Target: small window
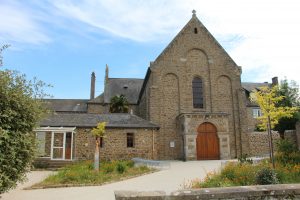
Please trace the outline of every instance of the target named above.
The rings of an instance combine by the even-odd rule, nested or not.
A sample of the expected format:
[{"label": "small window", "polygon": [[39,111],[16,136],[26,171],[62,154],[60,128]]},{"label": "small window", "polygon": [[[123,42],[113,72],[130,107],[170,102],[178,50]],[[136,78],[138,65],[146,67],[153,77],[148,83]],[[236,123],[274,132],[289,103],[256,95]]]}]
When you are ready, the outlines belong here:
[{"label": "small window", "polygon": [[134,134],[132,133],[127,133],[127,147],[129,148],[133,148],[134,146]]},{"label": "small window", "polygon": [[103,148],[104,146],[104,141],[103,137],[100,137],[100,148]]},{"label": "small window", "polygon": [[197,34],[198,32],[197,28],[194,28],[194,33]]},{"label": "small window", "polygon": [[253,118],[257,118],[261,116],[262,114],[260,108],[253,108],[252,111],[253,114]]}]

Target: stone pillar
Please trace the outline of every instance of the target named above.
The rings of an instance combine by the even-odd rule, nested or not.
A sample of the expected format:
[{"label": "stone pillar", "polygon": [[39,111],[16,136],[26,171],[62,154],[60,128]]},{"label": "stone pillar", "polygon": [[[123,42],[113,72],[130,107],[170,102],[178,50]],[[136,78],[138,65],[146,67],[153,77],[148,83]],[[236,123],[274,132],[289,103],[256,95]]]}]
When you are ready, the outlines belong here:
[{"label": "stone pillar", "polygon": [[296,124],[296,131],[297,145],[297,146],[300,151],[300,123],[299,120]]}]

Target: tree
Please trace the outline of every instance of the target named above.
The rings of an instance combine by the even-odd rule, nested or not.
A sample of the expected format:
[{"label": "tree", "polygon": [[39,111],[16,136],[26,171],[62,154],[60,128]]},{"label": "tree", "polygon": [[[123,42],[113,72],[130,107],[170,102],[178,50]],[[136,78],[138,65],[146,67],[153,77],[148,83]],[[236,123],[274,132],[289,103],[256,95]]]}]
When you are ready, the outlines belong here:
[{"label": "tree", "polygon": [[110,112],[113,113],[127,113],[128,111],[128,102],[125,96],[121,94],[122,95],[117,95],[111,98]]},{"label": "tree", "polygon": [[10,46],[11,45],[6,45],[8,44],[4,45],[1,47],[0,48],[0,68],[3,64],[3,61],[2,52]]},{"label": "tree", "polygon": [[255,102],[259,105],[263,115],[257,118],[260,122],[259,127],[263,130],[268,130],[269,140],[270,154],[270,158],[272,162],[273,168],[275,168],[274,158],[274,154],[272,136],[271,130],[273,129],[276,124],[278,124],[279,120],[283,117],[289,118],[293,116],[293,114],[297,111],[296,107],[281,106],[277,106],[278,102],[282,101],[285,97],[283,96],[278,95],[278,86],[275,86],[271,88],[267,87],[262,87],[258,90],[251,94],[251,101]]},{"label": "tree", "polygon": [[94,164],[94,170],[99,171],[100,155],[99,151],[100,147],[99,149],[100,143],[100,138],[105,136],[105,130],[106,122],[100,122],[102,123],[98,123],[97,127],[92,129],[92,133],[94,137],[95,135],[95,143],[96,141],[95,147]]},{"label": "tree", "polygon": [[[298,107],[300,106],[299,87],[296,83],[295,81],[290,81],[289,83],[287,79],[284,80],[280,82],[282,83],[279,85],[278,95],[281,96],[285,96],[282,100],[278,102],[276,106]],[[275,125],[274,130],[278,131],[282,137],[280,138],[284,138],[284,134],[285,130],[294,130],[296,122],[300,119],[300,112],[298,111],[299,112],[295,112],[291,118],[288,118],[284,117],[280,119],[277,125]]]},{"label": "tree", "polygon": [[16,182],[24,180],[26,172],[28,172],[32,161],[34,157],[35,147],[35,138],[33,132],[33,130],[37,123],[43,116],[47,112],[42,101],[39,99],[45,95],[43,91],[44,83],[35,79],[32,81],[27,81],[25,76],[14,71],[4,70],[0,70],[0,194],[3,193],[16,186]]}]

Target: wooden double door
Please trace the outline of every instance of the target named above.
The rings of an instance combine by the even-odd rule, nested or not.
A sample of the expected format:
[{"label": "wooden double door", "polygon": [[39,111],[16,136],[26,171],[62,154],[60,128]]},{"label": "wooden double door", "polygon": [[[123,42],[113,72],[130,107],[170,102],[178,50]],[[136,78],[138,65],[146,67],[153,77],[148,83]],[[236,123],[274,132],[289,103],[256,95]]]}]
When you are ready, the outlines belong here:
[{"label": "wooden double door", "polygon": [[219,139],[217,134],[217,130],[215,126],[211,123],[205,122],[199,126],[197,130],[198,134],[196,139],[197,159],[198,160],[215,160],[220,159],[219,143]]}]

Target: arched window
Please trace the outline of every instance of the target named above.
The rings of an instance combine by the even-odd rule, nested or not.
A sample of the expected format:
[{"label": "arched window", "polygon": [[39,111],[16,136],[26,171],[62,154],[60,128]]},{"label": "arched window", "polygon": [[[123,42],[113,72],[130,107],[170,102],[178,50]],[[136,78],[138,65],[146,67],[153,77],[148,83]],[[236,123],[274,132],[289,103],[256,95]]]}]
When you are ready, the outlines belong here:
[{"label": "arched window", "polygon": [[192,82],[193,96],[193,107],[196,108],[202,108],[204,107],[203,102],[203,86],[202,79],[198,77],[195,77]]}]

